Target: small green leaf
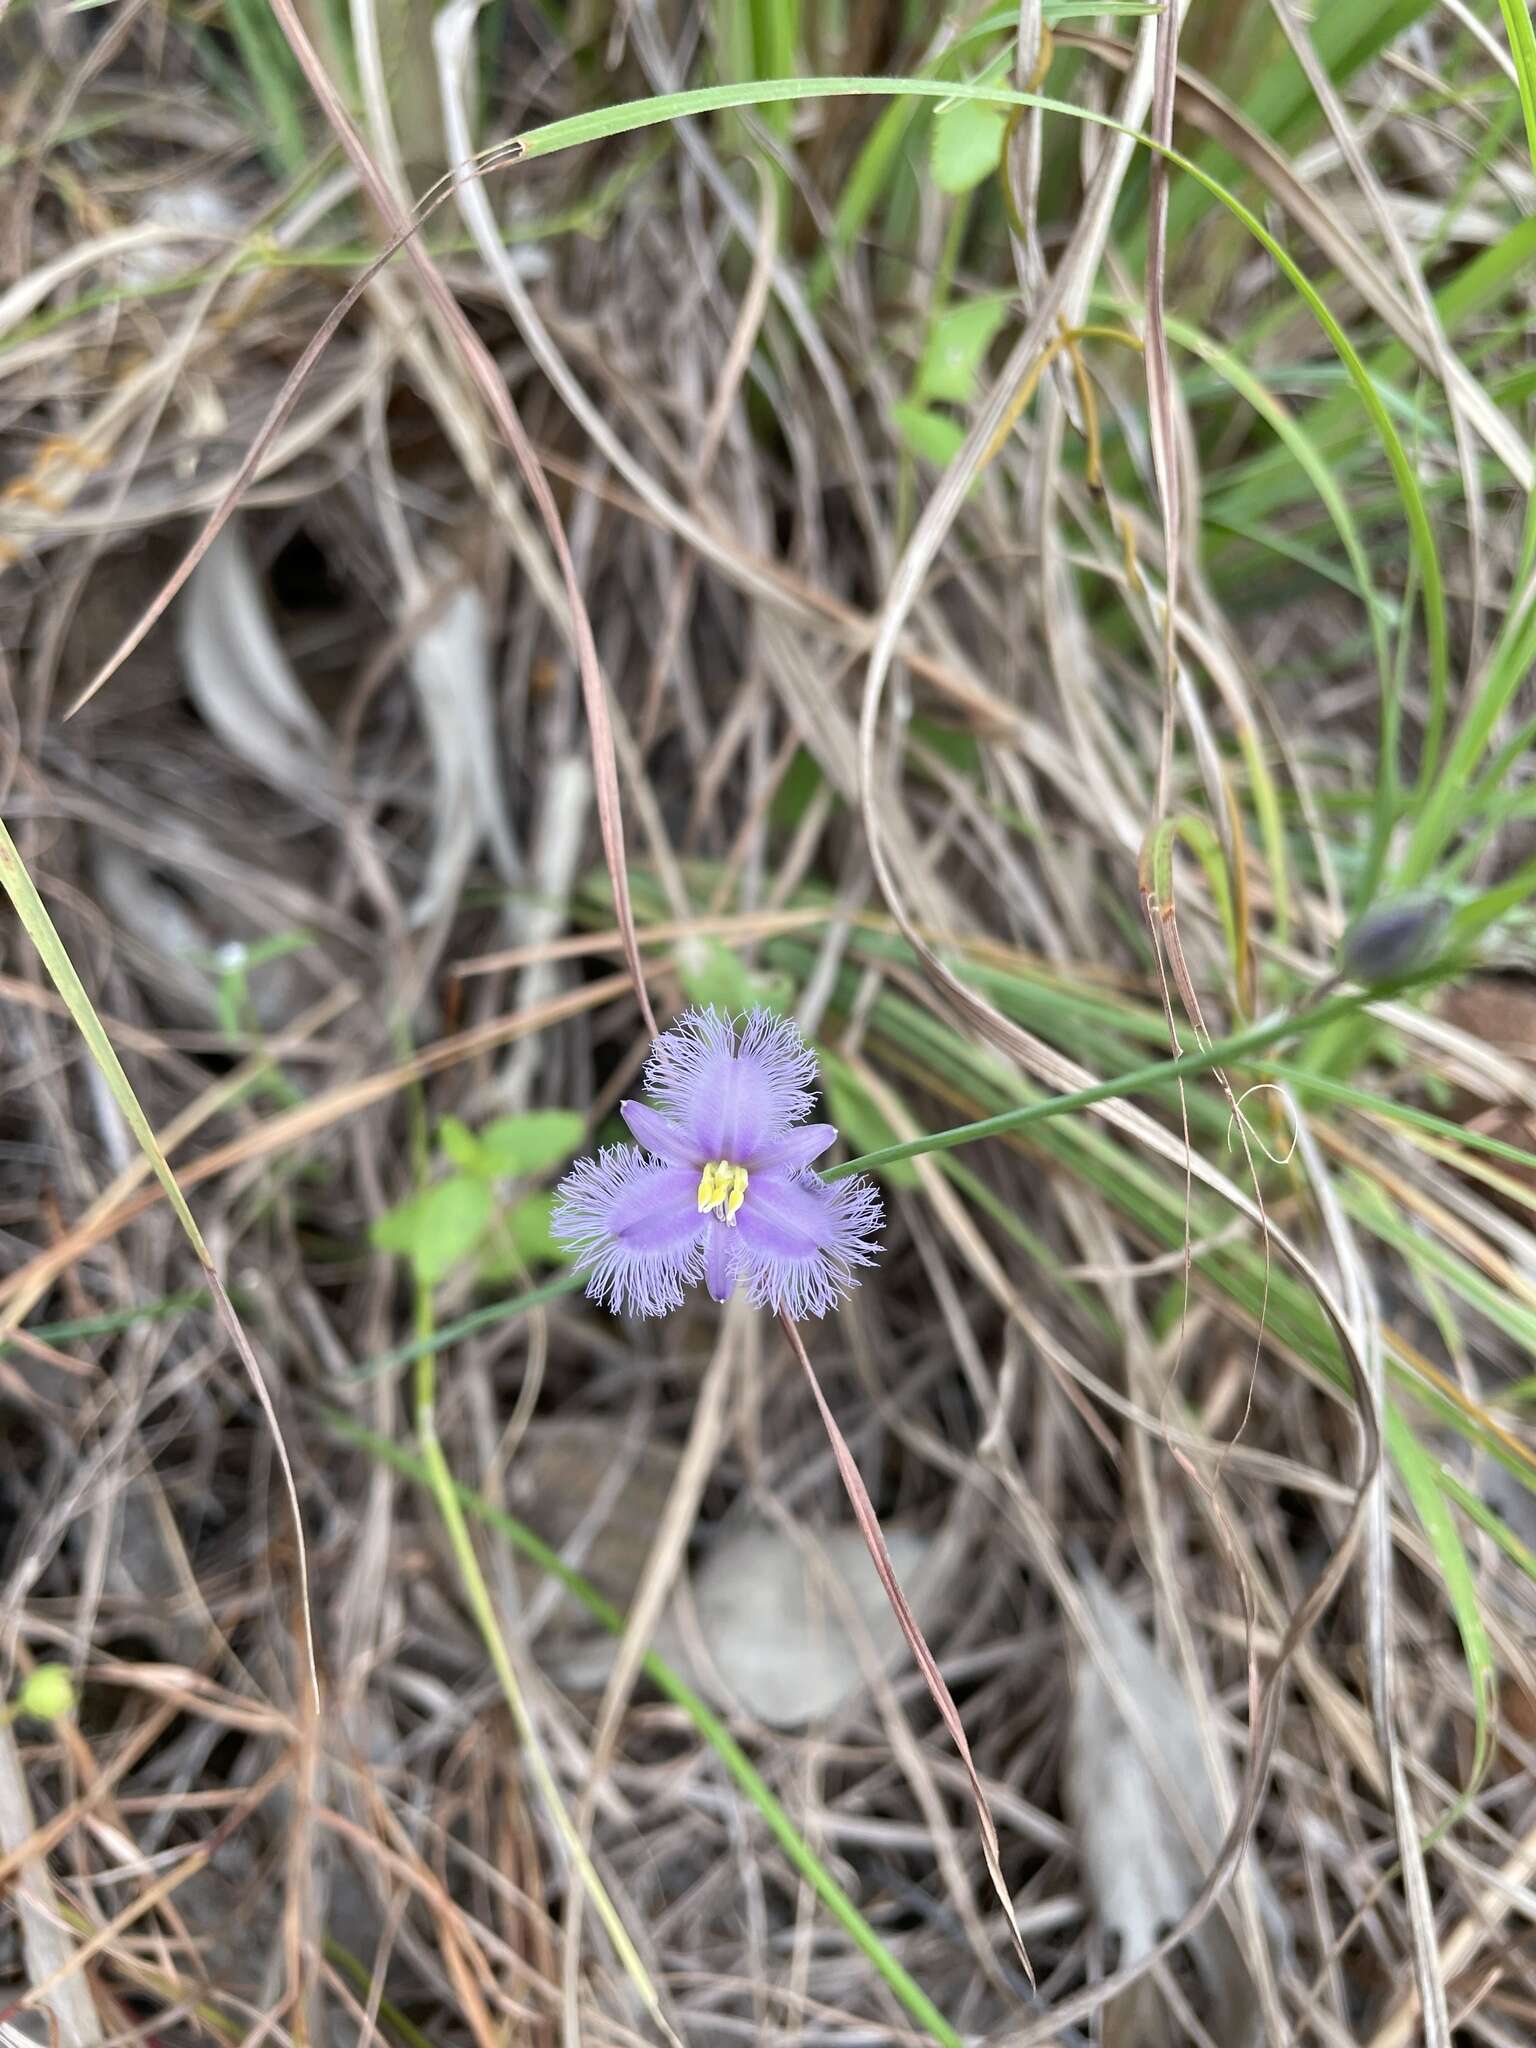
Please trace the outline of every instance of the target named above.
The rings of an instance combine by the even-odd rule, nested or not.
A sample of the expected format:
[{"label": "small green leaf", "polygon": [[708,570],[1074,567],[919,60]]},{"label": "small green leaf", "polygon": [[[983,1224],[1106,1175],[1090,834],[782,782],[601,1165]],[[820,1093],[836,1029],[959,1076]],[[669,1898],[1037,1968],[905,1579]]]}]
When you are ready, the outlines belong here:
[{"label": "small green leaf", "polygon": [[690,1001],[702,1007],[714,1007],[728,1015],[741,1015],[763,1007],[783,1015],[790,991],[788,976],[756,973],[746,965],[735,951],[716,940],[706,938],[689,941],[677,949],[675,960],[681,984]]},{"label": "small green leaf", "polygon": [[998,169],[1006,124],[1004,113],[976,101],[961,100],[944,107],[935,117],[932,129],[930,163],[934,182],[942,190],[955,195],[969,191]]},{"label": "small green leaf", "polygon": [[467,1173],[483,1177],[491,1177],[492,1171],[486,1162],[480,1142],[460,1119],[450,1116],[440,1122],[437,1133],[439,1145],[447,1158]]},{"label": "small green leaf", "polygon": [[542,1110],[497,1118],[479,1132],[479,1151],[485,1163],[481,1170],[496,1178],[526,1177],[568,1162],[582,1144],[586,1124],[578,1113],[561,1110]]},{"label": "small green leaf", "polygon": [[370,1241],[375,1249],[409,1257],[416,1242],[421,1196],[413,1195],[380,1214],[372,1222],[369,1233]]},{"label": "small green leaf", "polygon": [[933,325],[918,370],[915,391],[916,398],[966,404],[974,396],[979,368],[1008,313],[1009,300],[1003,295],[972,298],[948,309]]},{"label": "small green leaf", "polygon": [[570,1254],[553,1236],[550,1225],[555,1196],[545,1191],[524,1198],[502,1217],[487,1242],[481,1258],[480,1276],[491,1283],[525,1281],[531,1268],[537,1265],[565,1264]]},{"label": "small green leaf", "polygon": [[799,826],[813,798],[826,784],[826,779],[814,755],[802,745],[796,752],[787,771],[780,779],[770,807],[770,817],[774,826],[787,833],[792,832]]},{"label": "small green leaf", "polygon": [[925,461],[940,467],[946,467],[958,453],[965,440],[965,431],[959,423],[946,415],[916,403],[902,402],[891,407],[893,422],[910,452]]},{"label": "small green leaf", "polygon": [[919,742],[960,774],[975,779],[980,778],[984,748],[972,731],[959,729],[923,715],[913,715],[908,728],[912,741]]},{"label": "small green leaf", "polygon": [[550,1221],[555,1199],[550,1193],[540,1192],[526,1197],[514,1207],[508,1220],[513,1241],[521,1257],[528,1263],[561,1263],[566,1256],[565,1250],[551,1233]]},{"label": "small green leaf", "polygon": [[423,1285],[433,1286],[474,1249],[485,1232],[492,1211],[489,1185],[479,1178],[457,1175],[425,1189],[377,1218],[369,1235],[376,1248],[408,1257]]}]

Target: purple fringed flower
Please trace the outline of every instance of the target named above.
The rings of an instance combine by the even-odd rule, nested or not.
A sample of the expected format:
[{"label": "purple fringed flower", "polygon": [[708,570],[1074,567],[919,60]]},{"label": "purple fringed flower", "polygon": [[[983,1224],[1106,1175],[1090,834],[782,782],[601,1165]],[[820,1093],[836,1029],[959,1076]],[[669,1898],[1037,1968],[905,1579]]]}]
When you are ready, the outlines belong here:
[{"label": "purple fringed flower", "polygon": [[743,1283],[753,1303],[798,1318],[822,1315],[858,1282],[855,1268],[872,1263],[879,1250],[880,1200],[872,1184],[860,1176],[825,1185],[809,1168],[838,1135],[832,1124],[808,1124],[816,1062],[793,1023],[759,1009],[739,1027],[713,1010],[689,1012],[656,1040],[643,1079],[654,1106],[626,1100],[620,1110],[639,1147],[618,1145],[577,1163],[559,1185],[551,1229],[588,1275],[587,1293],[618,1312],[657,1316],[681,1306],[685,1287],[703,1281],[719,1303]]}]

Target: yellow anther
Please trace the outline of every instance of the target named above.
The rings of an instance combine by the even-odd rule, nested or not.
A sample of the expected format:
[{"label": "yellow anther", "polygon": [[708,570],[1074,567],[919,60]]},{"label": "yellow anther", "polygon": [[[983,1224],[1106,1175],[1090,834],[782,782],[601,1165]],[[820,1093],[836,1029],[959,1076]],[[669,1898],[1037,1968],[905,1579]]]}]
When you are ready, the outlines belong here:
[{"label": "yellow anther", "polygon": [[698,1187],[697,1204],[699,1213],[714,1213],[733,1228],[747,1190],[749,1178],[747,1169],[726,1159],[707,1164],[702,1170]]}]

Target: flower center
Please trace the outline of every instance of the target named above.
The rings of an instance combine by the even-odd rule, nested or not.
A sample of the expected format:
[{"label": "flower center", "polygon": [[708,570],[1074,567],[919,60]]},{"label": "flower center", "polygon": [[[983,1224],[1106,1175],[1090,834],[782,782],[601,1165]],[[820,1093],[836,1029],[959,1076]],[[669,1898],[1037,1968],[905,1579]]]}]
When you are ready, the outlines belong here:
[{"label": "flower center", "polygon": [[704,1165],[698,1185],[697,1206],[700,1213],[712,1213],[733,1228],[746,1193],[749,1176],[746,1168],[723,1158]]}]

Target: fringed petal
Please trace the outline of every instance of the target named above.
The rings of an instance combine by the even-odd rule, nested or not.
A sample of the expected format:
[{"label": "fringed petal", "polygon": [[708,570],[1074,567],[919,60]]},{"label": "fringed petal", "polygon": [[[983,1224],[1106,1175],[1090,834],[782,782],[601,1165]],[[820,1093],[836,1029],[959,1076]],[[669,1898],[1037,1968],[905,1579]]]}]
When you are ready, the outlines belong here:
[{"label": "fringed petal", "polygon": [[645,1088],[661,1111],[697,1144],[701,1155],[745,1164],[810,1113],[816,1060],[792,1021],[760,1010],[739,1026],[713,1009],[687,1013],[657,1039],[645,1072]]},{"label": "fringed petal", "polygon": [[551,1221],[552,1234],[571,1254],[578,1269],[588,1272],[587,1294],[619,1313],[656,1317],[680,1306],[685,1288],[702,1278],[702,1248],[708,1219],[697,1211],[697,1174],[690,1168],[659,1165],[635,1148],[618,1145],[577,1163],[558,1186]]},{"label": "fringed petal", "polygon": [[742,1268],[753,1302],[796,1318],[821,1317],[858,1283],[855,1268],[872,1264],[880,1249],[878,1235],[884,1214],[875,1186],[859,1175],[828,1185],[804,1170],[791,1175],[770,1174],[753,1176],[735,1230],[743,1245]]}]

